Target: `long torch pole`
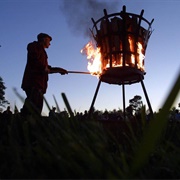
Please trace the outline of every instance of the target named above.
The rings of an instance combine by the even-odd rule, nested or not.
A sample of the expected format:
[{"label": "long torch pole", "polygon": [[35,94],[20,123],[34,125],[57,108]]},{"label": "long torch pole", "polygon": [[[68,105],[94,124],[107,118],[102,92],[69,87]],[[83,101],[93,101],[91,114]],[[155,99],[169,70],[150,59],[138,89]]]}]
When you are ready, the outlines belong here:
[{"label": "long torch pole", "polygon": [[84,74],[90,74],[90,72],[86,72],[78,71],[68,71],[66,72],[71,73]]}]

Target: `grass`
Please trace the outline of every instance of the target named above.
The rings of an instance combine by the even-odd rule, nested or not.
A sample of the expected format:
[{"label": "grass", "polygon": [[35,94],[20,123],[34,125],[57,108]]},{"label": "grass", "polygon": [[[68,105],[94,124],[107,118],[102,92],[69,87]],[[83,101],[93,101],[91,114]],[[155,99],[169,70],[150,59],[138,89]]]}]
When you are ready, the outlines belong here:
[{"label": "grass", "polygon": [[[70,116],[66,117],[57,116],[52,118],[44,117],[39,117],[35,115],[25,118],[18,114],[8,117],[1,117],[0,146],[0,179],[22,179],[46,179],[50,178],[63,179],[137,179],[151,179],[164,178],[169,179],[176,178],[180,178],[180,124],[168,121],[168,117],[169,111],[179,91],[180,75],[176,80],[160,112],[154,116],[148,124],[145,118],[145,107],[142,111],[141,118],[136,118],[129,121],[106,121],[102,122],[95,118],[91,117],[83,121],[78,119],[76,115],[71,109],[69,102],[64,92],[62,96]],[[48,103],[45,99],[45,104],[49,107]]]}]

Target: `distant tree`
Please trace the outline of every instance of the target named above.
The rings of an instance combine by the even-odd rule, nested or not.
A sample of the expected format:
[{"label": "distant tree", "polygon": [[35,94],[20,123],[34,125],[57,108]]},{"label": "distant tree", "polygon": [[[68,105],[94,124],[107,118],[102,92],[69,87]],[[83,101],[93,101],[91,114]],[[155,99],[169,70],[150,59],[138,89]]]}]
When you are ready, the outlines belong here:
[{"label": "distant tree", "polygon": [[138,95],[135,95],[137,96],[133,96],[135,97],[129,100],[129,105],[126,109],[129,113],[133,114],[133,112],[138,113],[142,107],[143,105],[142,101],[142,97]]},{"label": "distant tree", "polygon": [[9,103],[5,98],[5,91],[6,87],[5,86],[2,78],[0,76],[0,106],[3,106],[4,108],[5,104],[9,104]]},{"label": "distant tree", "polygon": [[131,116],[133,115],[133,108],[130,104],[126,109],[126,113]]}]

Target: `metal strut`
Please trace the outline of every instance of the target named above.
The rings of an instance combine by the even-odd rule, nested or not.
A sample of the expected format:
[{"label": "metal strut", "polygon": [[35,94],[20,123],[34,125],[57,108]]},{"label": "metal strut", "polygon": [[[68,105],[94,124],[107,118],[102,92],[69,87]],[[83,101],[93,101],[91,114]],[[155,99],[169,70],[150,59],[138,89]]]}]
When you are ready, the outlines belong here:
[{"label": "metal strut", "polygon": [[148,96],[144,83],[142,79],[141,81],[140,81],[144,92],[147,103],[150,111],[150,113],[153,117],[153,111],[151,106],[150,101],[148,97]]},{"label": "metal strut", "polygon": [[123,82],[122,86],[122,90],[123,98],[123,112],[124,120],[126,115],[125,108],[125,86]]},{"label": "metal strut", "polygon": [[90,107],[89,111],[89,115],[91,115],[94,109],[94,104],[99,90],[101,82],[101,80],[99,80],[96,90],[94,95],[93,100]]}]

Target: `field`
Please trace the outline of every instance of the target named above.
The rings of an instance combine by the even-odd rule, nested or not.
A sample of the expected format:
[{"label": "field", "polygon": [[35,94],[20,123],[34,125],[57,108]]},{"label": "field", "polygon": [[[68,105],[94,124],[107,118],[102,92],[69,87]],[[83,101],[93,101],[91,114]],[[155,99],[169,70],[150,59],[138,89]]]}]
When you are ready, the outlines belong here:
[{"label": "field", "polygon": [[9,117],[0,117],[0,124],[1,129],[0,134],[0,178],[3,179],[7,178],[12,179],[56,179],[103,179],[153,179],[157,178],[176,179],[180,179],[180,126],[179,122],[168,121],[169,111],[179,91],[180,77],[178,77],[166,99],[161,111],[148,121],[146,120],[145,109],[142,109],[140,117],[127,120],[121,120],[114,119],[110,121],[101,121],[96,117],[92,115],[82,120],[74,113],[71,110],[68,100],[64,99],[69,115],[68,117],[57,116],[53,117],[40,117],[34,113],[33,115],[26,117],[22,117],[21,114],[14,114]]}]

